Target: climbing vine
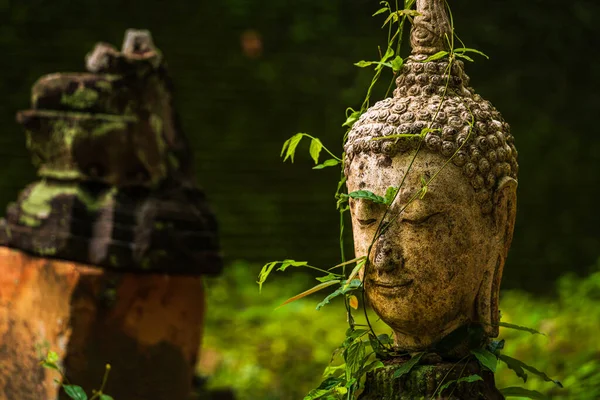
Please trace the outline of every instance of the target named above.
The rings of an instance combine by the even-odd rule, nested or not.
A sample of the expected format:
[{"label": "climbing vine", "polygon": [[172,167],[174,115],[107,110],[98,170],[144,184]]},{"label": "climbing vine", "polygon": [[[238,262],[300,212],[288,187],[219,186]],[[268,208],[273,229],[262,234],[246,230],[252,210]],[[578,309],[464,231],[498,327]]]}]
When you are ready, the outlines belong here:
[{"label": "climbing vine", "polygon": [[[322,144],[321,140],[305,133],[299,133],[284,142],[281,154],[283,161],[293,161],[299,144],[305,139],[309,141],[309,154],[315,164],[314,169],[340,167],[340,176],[335,194],[336,205],[339,215],[339,232],[340,263],[327,269],[318,268],[304,261],[286,260],[269,262],[260,271],[258,282],[260,289],[273,270],[284,271],[290,268],[310,268],[324,274],[316,279],[319,284],[285,301],[282,306],[327,288],[336,288],[317,305],[317,310],[330,303],[332,299],[342,295],[348,324],[345,339],[333,353],[332,362],[325,370],[323,382],[306,396],[304,400],[323,399],[356,399],[364,388],[365,374],[384,366],[383,360],[400,356],[408,358],[394,373],[393,380],[409,373],[425,354],[398,353],[394,348],[392,338],[387,334],[376,334],[370,322],[366,309],[363,305],[366,325],[356,324],[353,312],[359,308],[359,297],[365,305],[365,293],[362,282],[358,277],[360,272],[369,268],[371,250],[378,238],[412,202],[425,196],[431,183],[453,159],[470,138],[474,123],[474,117],[468,105],[463,103],[470,114],[469,132],[466,138],[435,174],[429,178],[421,177],[421,188],[412,194],[409,199],[396,214],[390,216],[391,208],[411,169],[426,135],[437,130],[433,125],[449,92],[452,65],[459,59],[473,62],[472,53],[488,58],[479,50],[466,47],[455,33],[452,14],[448,6],[452,35],[445,35],[448,51],[440,51],[426,58],[423,62],[446,59],[448,63],[444,74],[446,78],[441,101],[430,124],[417,135],[409,134],[399,134],[380,137],[371,140],[390,140],[411,139],[417,141],[416,148],[404,176],[397,186],[388,187],[385,193],[377,194],[367,190],[360,190],[348,193],[345,189],[346,178],[344,173],[345,153],[338,156]],[[387,28],[387,41],[384,52],[379,48],[379,61],[360,61],[354,64],[361,68],[374,68],[374,74],[363,101],[359,109],[347,108],[344,122],[341,127],[346,128],[342,145],[346,142],[353,125],[370,106],[373,89],[384,73],[391,71],[391,77],[385,97],[389,95],[397,76],[405,63],[400,53],[406,24],[419,14],[414,8],[416,0],[405,0],[402,9],[396,0],[393,4],[387,1],[380,1],[381,7],[372,16],[385,16],[383,28]],[[345,253],[344,236],[344,222],[350,198],[363,200],[382,205],[386,208],[367,251],[367,255],[348,260]],[[457,380],[446,380],[447,375],[436,389],[432,399],[443,394],[452,394],[459,383],[469,383],[483,380],[478,374],[463,376],[467,363],[475,359],[486,369],[495,372],[498,361],[502,361],[526,382],[527,376],[526,371],[561,386],[560,382],[553,380],[542,372],[520,361],[500,353],[505,341],[493,341],[484,348],[473,348],[469,355],[458,361],[453,368],[463,368]],[[519,387],[511,387],[502,390],[504,396],[518,396],[532,398],[542,398],[542,394]],[[540,333],[531,329],[501,322],[499,326],[536,333]],[[332,363],[339,355],[343,361],[339,366]],[[327,158],[321,161],[322,152],[328,154]],[[460,43],[460,47],[455,47],[455,42]]]},{"label": "climbing vine", "polygon": [[74,384],[70,383],[58,365],[59,357],[57,353],[52,351],[49,351],[45,359],[39,363],[45,368],[57,371],[61,377],[60,381],[56,379],[55,380],[62,388],[64,392],[70,399],[77,400],[114,400],[112,396],[104,393],[105,388],[111,368],[111,364],[106,364],[105,371],[101,384],[100,389],[92,391],[92,395],[88,397],[88,396],[82,387]]}]

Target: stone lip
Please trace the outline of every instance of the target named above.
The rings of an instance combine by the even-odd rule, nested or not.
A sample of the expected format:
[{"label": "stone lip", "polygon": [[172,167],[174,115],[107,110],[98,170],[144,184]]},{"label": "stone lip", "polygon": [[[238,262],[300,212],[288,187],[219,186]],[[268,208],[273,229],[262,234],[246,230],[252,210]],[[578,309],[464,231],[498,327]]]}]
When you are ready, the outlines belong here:
[{"label": "stone lip", "polygon": [[175,188],[164,193],[142,190],[135,188],[117,190],[109,187],[99,189],[90,185],[73,185],[48,181],[42,181],[29,185],[21,194],[18,200],[8,207],[6,219],[0,220],[0,245],[17,248],[38,256],[68,260],[121,271],[129,271],[195,275],[220,273],[222,267],[216,219],[206,203],[204,193],[198,189]]}]

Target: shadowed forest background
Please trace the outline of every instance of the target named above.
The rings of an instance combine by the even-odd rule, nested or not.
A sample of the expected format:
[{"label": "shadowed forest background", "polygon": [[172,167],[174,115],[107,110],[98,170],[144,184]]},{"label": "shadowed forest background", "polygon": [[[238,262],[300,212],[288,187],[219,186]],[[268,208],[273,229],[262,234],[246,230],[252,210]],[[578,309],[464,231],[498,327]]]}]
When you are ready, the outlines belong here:
[{"label": "shadowed forest background", "polygon": [[[283,141],[300,131],[320,138],[327,147],[340,154],[345,108],[360,106],[371,77],[371,71],[353,66],[356,61],[377,58],[377,46],[386,43],[381,18],[370,17],[380,4],[373,0],[247,0],[193,1],[38,0],[22,1],[0,0],[0,127],[0,205],[3,209],[36,174],[26,151],[24,134],[14,121],[16,110],[28,108],[31,85],[42,75],[56,71],[83,71],[83,57],[100,40],[119,46],[126,28],[149,29],[167,61],[176,87],[176,104],[195,154],[198,181],[205,190],[219,219],[223,251],[228,263],[224,277],[209,281],[206,336],[201,370],[215,385],[234,387],[240,399],[297,399],[316,384],[333,350],[343,338],[346,322],[338,303],[317,313],[315,297],[273,312],[281,301],[307,288],[312,277],[295,271],[267,284],[260,296],[255,281],[261,265],[268,261],[292,258],[327,267],[338,263],[338,219],[334,198],[337,170],[314,171],[306,150],[302,146],[293,165],[278,158]],[[600,216],[597,212],[600,182],[600,137],[593,121],[600,105],[599,2],[592,0],[557,1],[467,0],[451,2],[457,33],[467,46],[483,51],[491,57],[466,66],[473,87],[502,113],[511,126],[519,153],[518,212],[514,240],[504,272],[503,319],[547,332],[548,338],[504,331],[508,349],[564,382],[566,389],[559,391],[531,381],[527,386],[561,398],[592,399],[600,398],[600,350],[595,336],[600,328]],[[509,382],[510,371],[498,371],[498,382]],[[381,99],[387,87],[378,86],[372,98]]]}]

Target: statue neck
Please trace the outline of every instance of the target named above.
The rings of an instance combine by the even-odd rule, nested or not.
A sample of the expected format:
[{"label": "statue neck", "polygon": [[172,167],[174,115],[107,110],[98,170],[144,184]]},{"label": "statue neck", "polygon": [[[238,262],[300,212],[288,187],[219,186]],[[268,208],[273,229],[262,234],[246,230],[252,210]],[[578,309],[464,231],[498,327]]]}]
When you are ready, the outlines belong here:
[{"label": "statue neck", "polygon": [[[400,348],[412,352],[423,351],[424,347],[429,352],[436,353],[445,359],[451,359],[460,358],[468,354],[472,348],[479,348],[487,344],[488,340],[483,327],[480,324],[467,322],[453,321],[453,323],[445,328],[442,335],[436,335],[438,338],[442,336],[441,340],[434,341],[433,337],[420,336],[416,341],[414,337],[395,331],[395,344]],[[413,346],[410,347],[411,342]]]}]

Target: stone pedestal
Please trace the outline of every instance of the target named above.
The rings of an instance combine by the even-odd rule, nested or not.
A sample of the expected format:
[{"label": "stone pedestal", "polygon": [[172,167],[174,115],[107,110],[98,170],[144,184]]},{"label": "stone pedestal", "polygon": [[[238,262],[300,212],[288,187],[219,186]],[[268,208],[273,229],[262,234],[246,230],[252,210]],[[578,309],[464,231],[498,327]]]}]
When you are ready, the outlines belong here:
[{"label": "stone pedestal", "polygon": [[[441,362],[427,365],[418,365],[412,368],[410,372],[398,378],[393,378],[394,372],[406,361],[400,360],[389,360],[384,367],[367,375],[366,386],[365,390],[359,398],[361,400],[403,400],[432,399],[455,400],[500,400],[505,399],[496,388],[493,373],[488,370],[484,370],[477,361],[461,362]],[[445,384],[472,375],[478,375],[483,379],[472,382],[451,383],[444,391],[440,390]]]}]

